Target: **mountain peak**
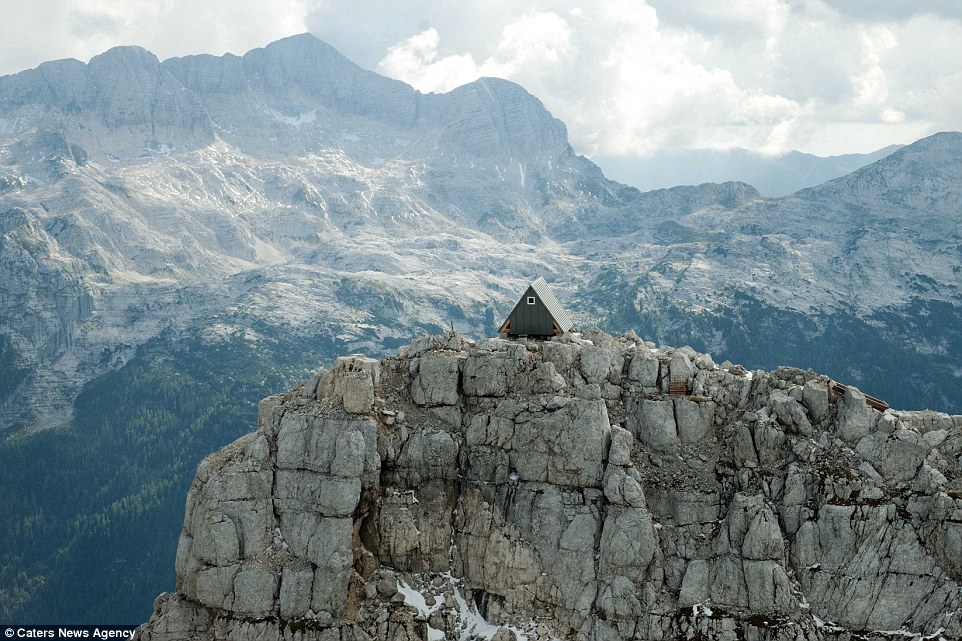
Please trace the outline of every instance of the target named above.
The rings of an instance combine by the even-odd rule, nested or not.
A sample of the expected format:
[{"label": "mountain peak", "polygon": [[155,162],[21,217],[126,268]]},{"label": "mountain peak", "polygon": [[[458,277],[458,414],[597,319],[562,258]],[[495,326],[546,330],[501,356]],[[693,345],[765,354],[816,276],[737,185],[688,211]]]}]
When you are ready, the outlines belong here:
[{"label": "mountain peak", "polygon": [[357,70],[361,69],[332,46],[309,33],[303,33],[286,37],[270,43],[264,47],[254,49],[246,53],[244,57],[257,58],[265,54],[271,57],[301,62],[305,61],[320,62],[327,65],[333,64],[346,66]]},{"label": "mountain peak", "polygon": [[885,157],[852,173],[812,189],[813,192],[833,192],[841,188],[851,189],[860,197],[867,197],[874,193],[891,195],[901,200],[909,193],[917,191],[920,184],[939,185],[940,199],[936,206],[952,210],[958,202],[962,201],[962,188],[958,183],[957,177],[962,173],[962,132],[940,132],[905,146]]},{"label": "mountain peak", "polygon": [[302,33],[284,37],[267,44],[263,49],[303,48],[301,47],[325,49],[337,52],[335,48],[326,42],[309,32]]},{"label": "mountain peak", "polygon": [[523,158],[557,153],[568,147],[567,130],[564,124],[550,113],[539,99],[518,84],[501,78],[483,77],[437,97],[437,102],[454,112],[448,117],[456,123],[454,131],[460,145],[482,158],[507,151],[507,155]]},{"label": "mountain peak", "polygon": [[134,45],[122,45],[113,47],[91,58],[88,66],[94,67],[109,62],[118,61],[122,61],[127,64],[134,64],[151,67],[158,67],[160,63],[155,54],[142,47]]}]

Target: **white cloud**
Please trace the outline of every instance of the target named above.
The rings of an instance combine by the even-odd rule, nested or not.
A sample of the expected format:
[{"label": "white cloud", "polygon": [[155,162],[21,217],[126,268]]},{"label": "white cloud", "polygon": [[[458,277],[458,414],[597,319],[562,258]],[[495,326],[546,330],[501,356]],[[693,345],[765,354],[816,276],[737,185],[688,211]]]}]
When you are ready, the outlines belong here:
[{"label": "white cloud", "polygon": [[451,55],[442,57],[438,56],[439,34],[435,28],[429,28],[423,32],[413,36],[390,48],[378,66],[379,71],[392,77],[400,78],[423,92],[445,92],[475,79],[481,75],[471,54]]},{"label": "white cloud", "polygon": [[[574,148],[583,153],[636,154],[668,147],[744,147],[772,154],[794,148],[820,153],[870,150],[895,142],[906,142],[937,129],[962,129],[962,115],[939,106],[959,104],[958,60],[962,59],[962,22],[928,7],[916,14],[905,5],[893,12],[867,12],[864,21],[822,0],[743,0],[723,5],[695,1],[651,0],[647,3],[618,0],[594,4],[535,0],[531,13],[521,19],[474,12],[478,3],[465,3],[460,11],[463,23],[485,24],[489,45],[467,38],[443,18],[418,32],[432,30],[432,48],[416,52],[415,39],[398,41],[377,68],[426,90],[440,91],[482,75],[499,75],[522,84],[568,125]],[[526,55],[511,56],[511,52],[524,50],[508,34],[525,34],[537,42],[540,34],[549,34]],[[531,15],[550,16],[555,28],[541,32],[524,23]]]},{"label": "white cloud", "polygon": [[756,87],[740,87],[730,71],[700,63],[691,54],[711,47],[706,38],[693,32],[663,28],[654,9],[636,2],[612,1],[586,8],[574,6],[562,12],[533,11],[504,24],[499,38],[486,57],[477,61],[471,53],[440,54],[443,34],[433,27],[390,48],[378,65],[379,71],[406,81],[423,91],[444,91],[483,75],[494,75],[517,81],[541,98],[556,115],[568,123],[575,146],[583,153],[627,154],[676,145],[720,147],[745,146],[765,150],[785,144],[803,107],[798,102]]},{"label": "white cloud", "polygon": [[881,65],[881,53],[894,48],[897,43],[891,31],[885,27],[875,27],[870,30],[866,29],[861,30],[859,37],[862,51],[861,55],[863,68],[861,72],[853,78],[855,94],[853,102],[854,107],[876,106],[885,104],[889,95],[889,85],[885,71]]},{"label": "white cloud", "polygon": [[892,124],[905,122],[906,118],[905,114],[903,112],[887,107],[882,112],[880,118],[882,122]]},{"label": "white cloud", "polygon": [[504,27],[500,41],[489,58],[478,65],[471,53],[439,55],[440,36],[437,29],[432,27],[391,47],[378,64],[378,72],[401,79],[423,92],[444,92],[483,76],[509,78],[519,75],[550,74],[570,49],[570,31],[565,21],[556,14],[531,12]]}]

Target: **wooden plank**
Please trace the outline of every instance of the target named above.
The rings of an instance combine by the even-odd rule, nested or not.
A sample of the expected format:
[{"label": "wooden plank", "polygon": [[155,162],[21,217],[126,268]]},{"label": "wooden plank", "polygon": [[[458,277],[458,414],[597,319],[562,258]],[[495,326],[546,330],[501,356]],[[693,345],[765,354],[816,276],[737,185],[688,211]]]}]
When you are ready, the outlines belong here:
[{"label": "wooden plank", "polygon": [[[890,408],[889,403],[863,392],[868,405],[883,412]],[[832,390],[839,394],[843,394],[848,390],[847,386],[832,380],[831,386]]]},{"label": "wooden plank", "polygon": [[685,381],[673,381],[669,383],[669,395],[687,395],[687,386]]}]

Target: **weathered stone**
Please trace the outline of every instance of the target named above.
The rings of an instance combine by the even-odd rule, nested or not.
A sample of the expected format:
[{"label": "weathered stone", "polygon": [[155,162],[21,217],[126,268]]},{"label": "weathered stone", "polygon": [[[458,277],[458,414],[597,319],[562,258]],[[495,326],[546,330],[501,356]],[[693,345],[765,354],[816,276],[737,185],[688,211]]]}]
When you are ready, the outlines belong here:
[{"label": "weathered stone", "polygon": [[644,387],[651,388],[656,386],[659,374],[659,360],[646,348],[642,347],[638,347],[635,351],[630,363],[627,374],[628,379]]},{"label": "weathered stone", "polygon": [[[196,529],[199,537],[194,541],[192,552],[201,562],[213,565],[229,565],[239,561],[239,542],[235,526],[232,520],[225,515],[218,515]],[[222,519],[217,521],[213,519]]]},{"label": "weathered stone", "polygon": [[714,402],[697,402],[682,398],[673,399],[678,436],[682,443],[698,443],[707,437],[714,422],[715,406]]},{"label": "weathered stone", "polygon": [[764,420],[760,420],[755,423],[752,431],[757,461],[761,466],[772,466],[780,464],[784,458],[783,447],[787,437],[778,426],[772,422]]},{"label": "weathered stone", "polygon": [[687,567],[679,594],[678,607],[683,608],[691,607],[697,603],[704,603],[709,600],[711,584],[709,578],[710,565],[707,560],[701,559],[691,560]]},{"label": "weathered stone", "polygon": [[789,431],[804,437],[811,437],[814,432],[802,406],[793,398],[781,390],[773,390],[770,399],[772,410],[778,422]]},{"label": "weathered stone", "polygon": [[243,617],[261,618],[270,615],[273,609],[274,597],[279,577],[274,571],[255,567],[241,570],[234,576],[232,590],[234,597],[228,609]]},{"label": "weathered stone", "polygon": [[442,430],[425,430],[417,432],[408,439],[407,445],[398,457],[396,465],[408,487],[417,487],[433,479],[455,480],[458,475],[457,459],[460,445],[451,434]]},{"label": "weathered stone", "polygon": [[468,357],[464,363],[463,384],[465,394],[472,396],[487,396],[500,397],[505,395],[507,387],[507,359],[494,357],[490,354],[477,354]]},{"label": "weathered stone", "polygon": [[667,452],[674,451],[678,445],[678,435],[674,415],[674,407],[672,401],[648,400],[646,399],[636,403],[634,412],[630,413],[628,419],[629,429],[638,440],[659,452]]},{"label": "weathered stone", "polygon": [[349,413],[361,414],[373,412],[374,398],[374,390],[379,381],[379,362],[373,359],[356,356],[349,356],[336,359],[327,384],[331,389],[330,396],[341,401],[345,411]]},{"label": "weathered stone", "polygon": [[278,603],[281,618],[287,620],[306,617],[311,605],[312,592],[314,573],[309,567],[302,569],[295,569],[291,567],[285,567],[282,571]]},{"label": "weathered stone", "polygon": [[873,466],[884,479],[891,481],[904,481],[912,479],[916,474],[929,449],[919,433],[899,428],[890,434],[878,432],[863,437],[854,450]]},{"label": "weathered stone", "polygon": [[740,467],[746,467],[753,468],[758,466],[758,456],[755,449],[751,431],[748,426],[742,424],[736,427],[735,436],[733,443],[733,458],[736,464]]},{"label": "weathered stone", "polygon": [[947,432],[952,431],[954,426],[953,417],[947,414],[925,410],[923,411],[901,412],[899,418],[905,428],[924,434],[935,431],[942,430]]},{"label": "weathered stone", "polygon": [[359,477],[350,478],[330,476],[305,470],[295,470],[279,469],[276,474],[276,498],[274,502],[278,509],[285,512],[295,512],[299,510],[305,510],[332,517],[349,516],[354,512],[360,497],[361,482]]},{"label": "weathered stone", "polygon": [[588,346],[581,350],[581,373],[587,383],[600,383],[607,380],[611,366],[612,354],[607,350],[601,347]]},{"label": "weathered stone", "polygon": [[781,561],[784,554],[784,545],[777,519],[769,509],[761,509],[754,516],[745,535],[741,550],[743,558],[753,560],[768,560]]},{"label": "weathered stone", "polygon": [[417,373],[412,383],[411,393],[414,402],[420,405],[456,405],[459,398],[458,393],[460,382],[460,374],[461,358],[445,355],[424,355],[418,361]]},{"label": "weathered stone", "polygon": [[839,406],[837,433],[841,439],[852,445],[858,443],[875,425],[880,413],[867,405],[864,395],[856,388],[849,386],[843,394]]},{"label": "weathered stone", "polygon": [[636,471],[632,468],[621,467],[613,465],[609,465],[605,472],[603,489],[606,497],[612,504],[641,508],[646,508],[646,498]]},{"label": "weathered stone", "polygon": [[491,637],[491,641],[517,641],[517,636],[511,629],[507,628],[501,628]]},{"label": "weathered stone", "polygon": [[802,401],[808,410],[812,423],[819,424],[829,417],[830,406],[829,401],[829,391],[826,383],[815,380],[810,380],[805,383],[802,392]]},{"label": "weathered stone", "polygon": [[634,438],[629,431],[616,425],[611,427],[611,443],[608,455],[608,461],[609,465],[625,466],[631,464],[631,452]]},{"label": "weathered stone", "polygon": [[603,474],[603,460],[609,449],[610,427],[604,402],[575,399],[558,410],[515,425],[509,454],[511,465],[524,480],[547,482],[563,485],[574,485],[600,488]]}]

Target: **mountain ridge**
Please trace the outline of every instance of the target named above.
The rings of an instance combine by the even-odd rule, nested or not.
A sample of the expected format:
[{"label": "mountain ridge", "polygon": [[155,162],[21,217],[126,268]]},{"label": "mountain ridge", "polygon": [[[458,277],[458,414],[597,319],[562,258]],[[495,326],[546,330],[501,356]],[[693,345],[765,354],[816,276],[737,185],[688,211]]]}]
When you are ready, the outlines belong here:
[{"label": "mountain ridge", "polygon": [[641,157],[596,155],[592,158],[613,179],[636,187],[644,191],[669,187],[676,184],[694,184],[739,180],[753,185],[768,197],[783,197],[805,188],[812,187],[872,163],[890,154],[904,145],[891,145],[872,152],[822,156],[796,151],[771,156],[739,148],[725,150],[691,149],[676,151],[668,150]]}]

